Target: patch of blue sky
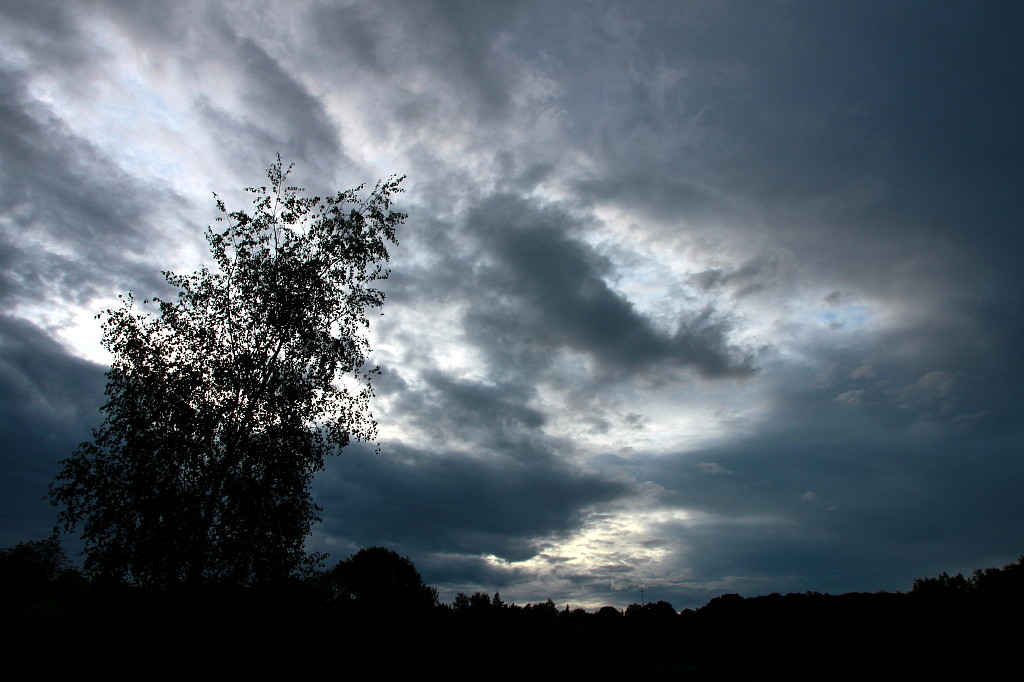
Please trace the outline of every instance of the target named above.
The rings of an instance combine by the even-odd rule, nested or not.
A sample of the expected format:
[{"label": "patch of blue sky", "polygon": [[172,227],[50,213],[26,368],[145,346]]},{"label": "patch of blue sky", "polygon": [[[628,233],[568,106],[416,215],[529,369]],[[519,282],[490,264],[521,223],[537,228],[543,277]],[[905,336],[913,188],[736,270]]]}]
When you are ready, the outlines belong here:
[{"label": "patch of blue sky", "polygon": [[846,306],[837,310],[818,310],[813,313],[814,318],[827,326],[853,331],[864,329],[871,320],[873,316],[868,306],[858,304]]},{"label": "patch of blue sky", "polygon": [[175,152],[181,141],[188,138],[187,130],[189,117],[181,107],[176,107],[150,84],[132,74],[124,74],[117,80],[116,87],[125,95],[114,102],[106,102],[104,120],[118,120],[119,133],[131,139],[129,144],[107,146],[108,150],[115,153],[125,171],[156,177],[178,177],[186,170],[173,159],[178,158]]}]

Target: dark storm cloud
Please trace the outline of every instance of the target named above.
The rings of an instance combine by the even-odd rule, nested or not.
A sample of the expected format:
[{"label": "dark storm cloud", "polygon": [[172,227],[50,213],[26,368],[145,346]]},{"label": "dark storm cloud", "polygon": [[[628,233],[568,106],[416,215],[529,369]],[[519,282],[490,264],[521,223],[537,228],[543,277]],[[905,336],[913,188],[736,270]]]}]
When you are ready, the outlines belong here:
[{"label": "dark storm cloud", "polygon": [[[632,456],[627,460],[607,455],[603,461],[611,472],[629,472],[635,481],[657,484],[662,505],[698,513],[698,522],[667,524],[658,532],[687,577],[673,589],[685,603],[699,604],[720,591],[759,592],[815,589],[835,592],[908,588],[913,577],[1004,563],[1024,544],[1024,533],[1015,522],[1024,512],[1018,489],[1024,470],[1019,381],[990,392],[973,380],[948,372],[889,366],[893,359],[879,354],[872,362],[858,365],[854,357],[835,356],[828,376],[789,375],[772,393],[772,408],[752,435],[676,455]],[[730,575],[731,587],[718,581]]]},{"label": "dark storm cloud", "polygon": [[[231,110],[226,110],[215,98],[203,97],[197,104],[198,111],[205,117],[215,136],[227,149],[251,150],[239,156],[240,165],[264,164],[266,155],[277,150],[291,158],[299,158],[323,172],[334,166],[352,163],[343,156],[337,125],[328,118],[320,100],[314,96],[261,47],[249,38],[232,36],[235,45],[231,57],[238,65],[233,71],[237,78],[243,104],[241,108],[245,115],[240,117],[233,102]],[[253,151],[263,156],[254,156]]]},{"label": "dark storm cloud", "polygon": [[[911,577],[1003,561],[1007,545],[1020,547],[1024,535],[1012,522],[1024,513],[1014,476],[1007,477],[1008,467],[1020,470],[1020,453],[1006,447],[1020,438],[1019,429],[994,437],[963,433],[951,424],[924,438],[900,434],[862,419],[863,430],[834,428],[843,417],[829,414],[835,434],[807,427],[766,434],[722,448],[689,453],[678,459],[650,460],[645,475],[666,488],[666,500],[713,516],[698,525],[664,530],[681,554],[694,582],[714,581],[716,576],[731,575],[751,580],[768,578],[792,590],[817,589],[840,591],[908,588]],[[698,465],[712,462],[723,469],[717,473]],[[957,565],[944,567],[957,547]]]},{"label": "dark storm cloud", "polygon": [[42,498],[59,467],[58,461],[70,455],[79,442],[88,437],[90,428],[99,424],[99,407],[103,400],[104,368],[71,356],[42,330],[27,322],[5,315],[0,315],[0,420],[0,467],[5,474],[0,481],[0,498],[3,507],[0,545],[7,546],[21,541],[46,537],[52,529],[56,513]]},{"label": "dark storm cloud", "polygon": [[[490,384],[452,377],[437,371],[428,371],[414,384],[405,381],[396,371],[383,368],[378,393],[393,400],[387,413],[423,435],[413,444],[386,441],[377,455],[365,446],[351,447],[329,464],[327,472],[318,482],[318,496],[326,507],[324,531],[355,546],[383,542],[420,556],[431,554],[471,555],[494,554],[510,562],[533,557],[544,539],[576,531],[590,506],[611,500],[627,492],[619,480],[583,472],[564,462],[559,451],[571,445],[542,434],[546,414],[528,405],[535,391],[527,385]],[[434,579],[457,582],[466,572],[498,575],[476,559],[434,560]]]},{"label": "dark storm cloud", "polygon": [[535,391],[527,386],[505,385],[490,385],[472,381],[458,380],[437,371],[430,371],[424,377],[425,387],[418,390],[408,386],[399,394],[391,411],[431,436],[435,442],[472,442],[472,447],[501,452],[509,456],[525,460],[539,457],[543,459],[550,456],[545,450],[549,446],[540,435],[539,429],[547,421],[544,413],[527,405]]},{"label": "dark storm cloud", "polygon": [[[805,268],[875,285],[912,251],[933,259],[936,252],[959,248],[972,257],[1006,262],[1005,252],[990,247],[1022,243],[1016,226],[1022,207],[1019,191],[1024,136],[1014,116],[1024,105],[1024,66],[1018,57],[1023,14],[1019,3],[920,3],[880,4],[799,2],[782,4],[700,2],[665,6],[658,22],[642,20],[634,6],[606,19],[611,26],[624,26],[618,39],[602,38],[600,50],[581,52],[594,62],[562,76],[580,91],[603,85],[622,92],[599,116],[573,117],[573,130],[590,152],[603,161],[600,168],[579,181],[580,196],[619,203],[676,225],[681,211],[692,230],[711,218],[714,228],[740,222],[750,210],[773,232],[773,246],[793,248]],[[565,42],[564,68],[573,63],[572,51],[598,39],[585,31]],[[626,60],[630,70],[613,68],[614,60]],[[972,240],[964,239],[963,225],[972,225]]]},{"label": "dark storm cloud", "polygon": [[20,2],[16,0],[6,0],[0,4],[0,12],[5,20],[4,34],[10,42],[25,50],[33,59],[33,69],[45,72],[67,71],[78,74],[86,71],[96,57],[103,54],[103,50],[83,39],[79,24],[80,16],[73,5],[56,0],[41,0],[37,2]]},{"label": "dark storm cloud", "polygon": [[[416,565],[430,584],[451,586],[450,593],[457,593],[464,590],[468,592],[482,591],[497,592],[529,578],[529,572],[513,565],[492,563],[485,558],[477,555],[426,555],[416,561]],[[442,601],[451,601],[455,594],[446,594],[441,597]]]},{"label": "dark storm cloud", "polygon": [[439,443],[436,449],[425,443],[417,447],[387,443],[379,455],[364,447],[353,447],[331,462],[325,475],[318,482],[318,497],[326,508],[324,531],[359,545],[384,543],[417,553],[495,554],[508,560],[523,560],[537,553],[539,539],[576,530],[586,507],[612,499],[625,492],[621,482],[580,472],[560,462],[553,453],[535,453],[524,458],[479,450],[474,454],[451,450]]},{"label": "dark storm cloud", "polygon": [[[673,334],[660,331],[625,298],[611,289],[602,277],[612,266],[585,244],[566,235],[566,219],[553,208],[535,207],[517,197],[505,195],[488,198],[468,214],[467,222],[482,246],[475,291],[490,293],[475,299],[467,323],[478,343],[502,354],[513,352],[516,343],[524,345],[519,355],[543,367],[560,348],[583,352],[616,374],[672,366],[692,367],[707,377],[744,376],[753,372],[751,356],[728,344],[729,321],[710,307],[679,320]],[[493,344],[499,338],[507,343]]]},{"label": "dark storm cloud", "polygon": [[758,292],[771,285],[779,266],[777,258],[765,255],[751,259],[734,269],[716,268],[700,271],[691,276],[692,280],[700,287],[705,290],[713,290],[722,289],[729,292],[733,298],[741,298]]},{"label": "dark storm cloud", "polygon": [[[389,79],[397,74],[413,72],[425,66],[429,67],[432,79],[458,89],[460,102],[474,109],[471,114],[483,120],[506,115],[511,103],[509,93],[510,75],[494,45],[502,40],[504,31],[514,28],[517,15],[523,3],[432,2],[410,3],[383,2],[351,5],[321,5],[310,13],[310,30],[317,36],[319,49],[343,56],[373,73]],[[418,119],[421,107],[430,106],[428,97],[420,96],[396,112],[410,123]],[[396,89],[405,86],[399,78]],[[415,61],[410,64],[410,54],[415,54]]]}]

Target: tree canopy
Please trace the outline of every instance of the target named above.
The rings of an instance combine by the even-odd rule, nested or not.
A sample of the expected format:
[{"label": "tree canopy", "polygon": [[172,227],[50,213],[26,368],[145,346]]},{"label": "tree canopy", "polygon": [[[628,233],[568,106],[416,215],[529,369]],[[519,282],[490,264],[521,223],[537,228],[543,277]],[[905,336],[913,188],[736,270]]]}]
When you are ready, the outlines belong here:
[{"label": "tree canopy", "polygon": [[437,590],[424,584],[419,573],[410,559],[384,547],[376,546],[363,549],[335,566],[324,574],[324,583],[335,598],[352,603],[365,609],[383,612],[423,609],[437,605],[438,601]]},{"label": "tree canopy", "polygon": [[291,574],[306,560],[303,544],[318,516],[309,486],[328,454],[337,453],[352,440],[373,441],[377,428],[369,407],[374,369],[368,367],[367,310],[382,305],[385,296],[373,283],[387,277],[388,243],[396,243],[396,229],[407,216],[390,209],[403,177],[380,182],[366,197],[361,186],[325,198],[300,196],[303,189],[286,185],[289,172],[278,159],[268,170],[269,187],[251,187],[253,211],[231,211],[216,197],[220,226],[205,231],[214,264],[187,275],[163,272],[168,284],[179,290],[176,300],[151,299],[157,313],[140,309],[129,291],[120,307],[103,312],[103,345],[114,357],[107,377],[105,419],[66,461],[50,491],[51,502],[61,508],[57,523],[69,532],[81,525],[88,571],[154,588],[226,582],[248,584]]}]

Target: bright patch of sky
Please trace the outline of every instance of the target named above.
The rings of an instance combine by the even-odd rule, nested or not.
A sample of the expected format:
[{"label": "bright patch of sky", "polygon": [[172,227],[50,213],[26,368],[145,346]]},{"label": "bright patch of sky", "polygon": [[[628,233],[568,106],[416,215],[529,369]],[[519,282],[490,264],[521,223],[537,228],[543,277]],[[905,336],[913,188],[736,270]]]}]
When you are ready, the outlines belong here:
[{"label": "bright patch of sky", "polygon": [[486,555],[482,558],[496,570],[518,574],[520,584],[506,592],[505,601],[528,598],[538,582],[562,592],[555,597],[561,603],[569,600],[574,607],[597,608],[607,603],[606,596],[583,589],[577,584],[579,576],[586,575],[591,586],[618,592],[636,592],[638,602],[640,589],[684,577],[685,572],[677,565],[665,561],[676,550],[659,537],[658,530],[661,526],[693,523],[697,515],[684,510],[635,511],[619,510],[592,512],[580,528],[566,538],[553,538],[545,542],[537,555],[522,561],[509,561],[493,555]]}]

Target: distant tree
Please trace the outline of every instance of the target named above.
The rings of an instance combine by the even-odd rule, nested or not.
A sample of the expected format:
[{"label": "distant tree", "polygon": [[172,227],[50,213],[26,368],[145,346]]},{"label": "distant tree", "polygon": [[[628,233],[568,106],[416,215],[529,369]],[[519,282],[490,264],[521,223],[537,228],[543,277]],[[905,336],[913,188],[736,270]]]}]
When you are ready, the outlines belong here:
[{"label": "distant tree", "polygon": [[452,604],[453,611],[461,612],[468,611],[470,607],[470,597],[464,593],[460,592],[456,594]]},{"label": "distant tree", "polygon": [[696,612],[704,617],[721,618],[734,617],[744,611],[746,607],[746,600],[738,594],[734,593],[727,593],[712,599]]},{"label": "distant tree", "polygon": [[1019,605],[1024,599],[1024,557],[1020,557],[1017,563],[1007,565],[1000,569],[996,568],[980,569],[975,570],[971,582],[973,590],[980,598],[997,600],[1004,603],[1011,603],[1015,606]]},{"label": "distant tree", "polygon": [[544,602],[533,604],[527,604],[525,608],[525,612],[535,617],[546,619],[558,617],[558,608],[550,598]]},{"label": "distant tree", "polygon": [[355,440],[374,440],[377,430],[368,406],[372,391],[367,363],[367,309],[382,304],[384,296],[372,283],[387,276],[388,245],[405,216],[389,209],[402,178],[380,183],[364,198],[359,187],[323,199],[298,196],[301,189],[285,185],[289,173],[278,160],[268,171],[270,187],[250,188],[255,210],[229,212],[218,197],[223,227],[206,231],[214,265],[184,276],[165,271],[166,283],[179,290],[176,300],[152,299],[160,314],[140,313],[130,292],[121,307],[103,312],[103,345],[114,357],[107,379],[104,423],[66,461],[50,491],[51,502],[60,508],[58,525],[71,533],[81,524],[88,572],[153,588],[216,583],[252,584],[291,574],[307,560],[302,547],[319,510],[310,493],[311,477],[324,466],[324,458]]},{"label": "distant tree", "polygon": [[5,580],[19,576],[30,576],[42,582],[50,581],[56,578],[59,572],[69,567],[70,563],[57,538],[53,537],[43,540],[22,542],[12,547],[0,549],[0,574]]},{"label": "distant tree", "polygon": [[57,578],[58,574],[69,567],[69,562],[57,539],[51,539],[23,542],[9,548],[0,549],[0,588],[5,593],[16,595],[27,593],[36,594]]},{"label": "distant tree", "polygon": [[492,606],[490,595],[486,593],[476,592],[470,597],[470,609],[474,611],[483,612],[487,612],[491,610]]},{"label": "distant tree", "polygon": [[1015,564],[1009,564],[1000,569],[995,567],[975,570],[970,577],[966,577],[960,573],[952,576],[944,572],[935,578],[923,578],[914,580],[910,596],[920,603],[934,605],[963,605],[969,602],[1005,608],[1017,608],[1024,600],[1024,556]]},{"label": "distant tree", "polygon": [[952,577],[945,572],[934,578],[922,578],[914,581],[911,593],[915,598],[943,602],[966,598],[972,591],[973,586],[972,581],[958,573]]},{"label": "distant tree", "polygon": [[384,547],[372,547],[361,550],[325,573],[324,579],[331,592],[338,599],[372,611],[383,612],[398,610],[421,610],[438,605],[437,589],[426,585],[410,559]]},{"label": "distant tree", "polygon": [[580,623],[589,620],[593,615],[589,613],[584,609],[579,607],[570,610],[570,605],[566,604],[565,608],[559,613],[559,619],[569,621]]},{"label": "distant tree", "polygon": [[678,615],[674,608],[669,602],[663,601],[657,602],[649,602],[642,605],[634,603],[629,605],[625,612],[625,616],[634,619],[658,619],[671,618]]}]

